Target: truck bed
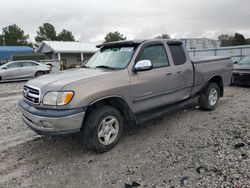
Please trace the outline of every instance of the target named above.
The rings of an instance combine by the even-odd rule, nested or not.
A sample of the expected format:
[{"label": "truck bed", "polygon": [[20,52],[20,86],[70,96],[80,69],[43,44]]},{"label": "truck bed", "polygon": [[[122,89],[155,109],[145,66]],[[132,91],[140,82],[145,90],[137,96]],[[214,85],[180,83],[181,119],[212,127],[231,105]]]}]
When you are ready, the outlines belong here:
[{"label": "truck bed", "polygon": [[231,58],[229,57],[206,57],[204,58],[199,58],[192,60],[193,68],[194,66],[194,87],[192,91],[192,95],[194,95],[198,92],[200,91],[210,78],[217,75],[222,77],[223,81],[224,81],[223,85],[226,86],[230,85],[233,66],[233,62]]}]

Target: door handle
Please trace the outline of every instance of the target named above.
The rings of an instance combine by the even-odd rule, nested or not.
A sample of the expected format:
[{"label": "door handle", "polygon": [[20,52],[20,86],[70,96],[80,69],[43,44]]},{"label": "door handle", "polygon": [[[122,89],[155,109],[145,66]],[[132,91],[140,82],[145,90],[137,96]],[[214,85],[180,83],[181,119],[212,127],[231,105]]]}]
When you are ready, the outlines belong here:
[{"label": "door handle", "polygon": [[176,74],[179,74],[183,71],[180,70],[176,72],[178,73]]},{"label": "door handle", "polygon": [[173,74],[171,72],[167,72],[166,75],[167,76],[169,76]]}]

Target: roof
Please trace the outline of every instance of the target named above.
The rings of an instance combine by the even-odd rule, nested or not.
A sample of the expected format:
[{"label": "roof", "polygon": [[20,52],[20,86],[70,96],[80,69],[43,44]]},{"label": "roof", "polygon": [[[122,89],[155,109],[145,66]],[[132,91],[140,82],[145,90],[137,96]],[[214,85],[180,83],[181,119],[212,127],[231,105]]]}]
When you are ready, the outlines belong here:
[{"label": "roof", "polygon": [[243,49],[250,48],[250,45],[239,45],[237,46],[220,47],[215,48],[203,49],[192,49],[188,50],[188,52],[192,52],[196,51],[194,52],[207,51],[222,50],[227,50],[231,49],[231,50],[235,49],[239,50],[237,49]]},{"label": "roof", "polygon": [[179,40],[169,39],[150,39],[148,40],[126,40],[113,42],[105,43],[97,45],[98,48],[105,47],[115,46],[124,45],[138,45],[143,43],[147,41],[156,42],[165,40],[163,41],[165,41],[169,44],[181,44],[183,43]]},{"label": "roof", "polygon": [[107,47],[109,46],[120,45],[127,45],[140,44],[144,42],[145,41],[147,40],[122,40],[120,41],[110,42],[97,45],[96,47],[99,48],[104,46],[108,46]]},{"label": "roof", "polygon": [[46,52],[50,52],[52,51],[56,53],[93,53],[97,51],[96,44],[92,43],[82,42],[78,42],[60,41],[43,41],[39,47],[38,50],[38,52],[43,52],[44,50],[42,49],[46,46],[50,49],[46,49],[45,54]]},{"label": "roof", "polygon": [[180,40],[208,40],[213,41],[217,41],[219,40],[208,38],[180,38]]},{"label": "roof", "polygon": [[31,51],[32,53],[33,50],[34,49],[28,46],[0,46],[0,50],[1,52],[4,51],[17,51],[26,52],[30,52]]},{"label": "roof", "polygon": [[23,53],[31,53],[33,52],[33,48],[32,48],[28,46],[0,46],[0,60],[10,60],[13,53],[17,54],[18,52],[18,54]]}]

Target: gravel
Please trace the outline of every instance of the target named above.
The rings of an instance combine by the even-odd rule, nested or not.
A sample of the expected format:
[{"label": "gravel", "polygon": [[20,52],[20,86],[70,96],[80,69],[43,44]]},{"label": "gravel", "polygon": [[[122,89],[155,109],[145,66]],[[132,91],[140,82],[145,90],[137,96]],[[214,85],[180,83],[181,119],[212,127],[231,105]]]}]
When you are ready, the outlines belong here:
[{"label": "gravel", "polygon": [[196,107],[171,113],[159,120],[150,122],[144,125],[127,131],[115,148],[109,152],[102,154],[90,153],[82,146],[80,134],[60,137],[38,136],[26,127],[21,120],[21,116],[17,104],[24,82],[16,83],[0,84],[0,159],[0,187],[102,187],[106,188],[143,187],[243,187],[250,187],[250,99],[249,94],[250,88],[230,87],[225,89],[225,97],[221,99],[216,110],[211,112],[203,111]]}]

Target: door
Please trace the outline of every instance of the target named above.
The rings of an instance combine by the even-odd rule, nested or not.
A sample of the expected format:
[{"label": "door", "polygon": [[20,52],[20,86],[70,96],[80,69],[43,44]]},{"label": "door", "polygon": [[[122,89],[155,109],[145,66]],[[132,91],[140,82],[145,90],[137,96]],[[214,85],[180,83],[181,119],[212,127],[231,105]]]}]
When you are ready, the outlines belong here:
[{"label": "door", "polygon": [[2,75],[2,78],[6,80],[9,79],[16,79],[20,77],[21,75],[20,70],[22,66],[21,62],[13,62],[6,65],[7,70],[6,68]]},{"label": "door", "polygon": [[22,78],[29,78],[34,77],[35,73],[40,70],[37,68],[39,67],[38,64],[30,61],[24,62],[26,61],[22,62],[22,67],[20,71],[21,71]]},{"label": "door", "polygon": [[171,55],[174,66],[175,86],[175,96],[178,101],[184,100],[190,97],[191,91],[193,86],[194,72],[193,66],[189,59],[188,59],[186,54],[181,43],[179,44],[169,44],[168,46],[170,50]]},{"label": "door", "polygon": [[131,83],[130,90],[133,107],[135,113],[139,113],[143,111],[161,106],[175,102],[175,97],[174,99],[173,91],[175,88],[175,78],[174,71],[175,71],[174,67],[170,65],[169,59],[167,55],[165,46],[162,42],[152,43],[148,43],[142,47],[135,61],[137,62],[141,60],[149,60],[152,62],[153,68],[152,70],[144,71],[140,71],[132,75],[131,75],[130,79]]}]

